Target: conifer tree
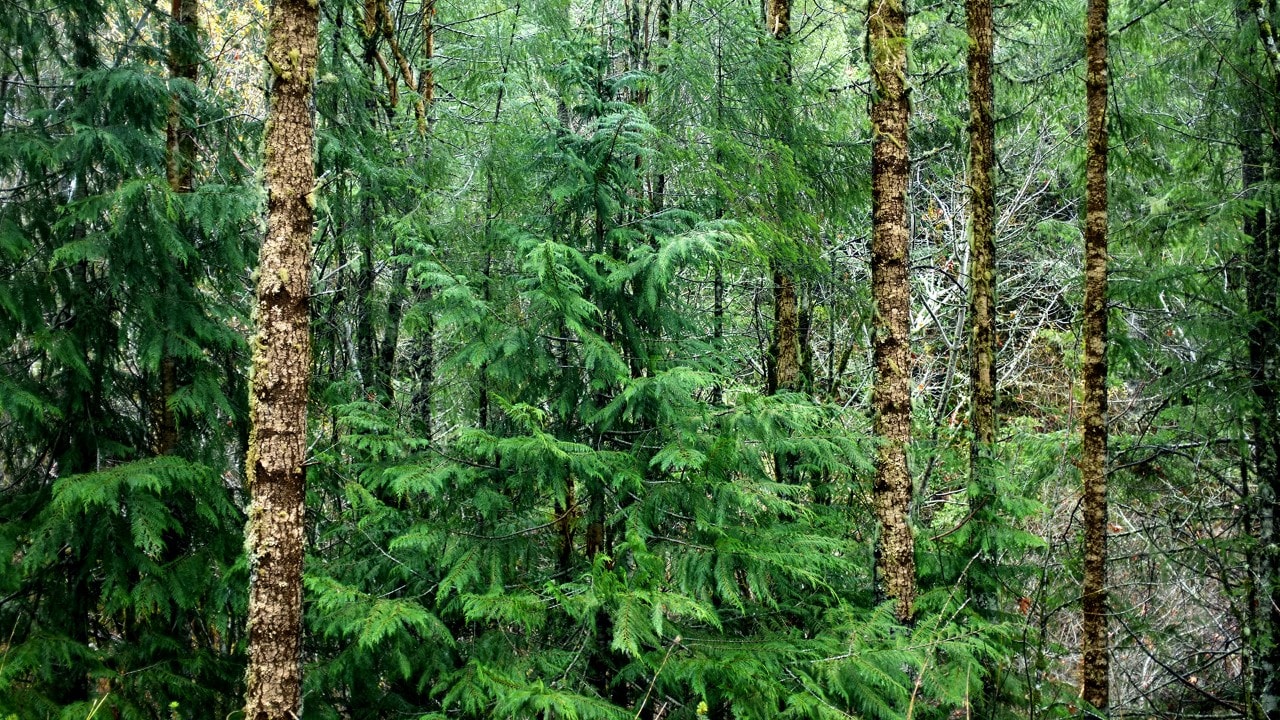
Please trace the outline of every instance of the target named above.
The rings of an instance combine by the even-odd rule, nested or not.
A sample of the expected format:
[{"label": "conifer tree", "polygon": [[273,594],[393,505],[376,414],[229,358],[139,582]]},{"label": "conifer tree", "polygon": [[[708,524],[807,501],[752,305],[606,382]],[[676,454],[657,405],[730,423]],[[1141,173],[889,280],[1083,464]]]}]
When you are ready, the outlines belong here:
[{"label": "conifer tree", "polygon": [[[969,468],[970,507],[979,544],[989,539],[986,533],[992,514],[992,458],[996,436],[995,390],[996,383],[995,274],[994,92],[992,79],[993,41],[992,3],[988,0],[967,0],[966,15],[969,39],[968,64],[969,94],[969,206],[970,280],[969,297],[970,351],[970,423],[972,434]],[[975,549],[980,559],[975,574],[986,575],[985,560],[994,550],[980,546]],[[990,578],[980,577],[977,582],[988,583]],[[988,587],[977,591],[988,595]]]},{"label": "conifer tree", "polygon": [[1108,601],[1106,588],[1108,515],[1107,490],[1108,432],[1107,424],[1108,236],[1107,27],[1109,0],[1089,0],[1085,28],[1087,117],[1086,150],[1085,285],[1082,374],[1084,391],[1081,419],[1083,435],[1080,465],[1083,489],[1084,535],[1084,565],[1081,687],[1083,700],[1104,717],[1107,712],[1109,695]]},{"label": "conifer tree", "polygon": [[301,716],[302,564],[304,548],[305,479],[307,460],[307,413],[311,339],[309,325],[311,240],[316,202],[314,183],[312,93],[318,61],[317,33],[318,3],[301,0],[280,0],[272,5],[265,56],[271,69],[268,121],[265,141],[267,206],[266,232],[258,263],[257,333],[253,355],[252,424],[246,470],[252,500],[249,512],[247,545],[252,573],[248,611],[249,662],[247,676],[245,716],[254,720],[287,720]]},{"label": "conifer tree", "polygon": [[895,601],[896,615],[901,622],[911,621],[915,597],[914,539],[908,516],[912,497],[912,482],[906,453],[911,433],[910,287],[908,283],[910,240],[907,227],[908,137],[909,106],[907,82],[906,10],[904,0],[873,0],[868,5],[867,43],[874,85],[871,115],[873,139],[872,182],[872,284],[874,311],[874,356],[876,373],[873,399],[877,447],[874,500],[880,527],[876,565],[883,594]]},{"label": "conifer tree", "polygon": [[[1252,637],[1256,675],[1253,688],[1259,712],[1268,719],[1280,716],[1280,348],[1280,233],[1274,201],[1275,165],[1280,155],[1280,145],[1273,136],[1268,144],[1249,133],[1242,137],[1244,191],[1259,195],[1260,208],[1245,221],[1244,231],[1249,237],[1245,283],[1246,307],[1250,319],[1248,337],[1248,364],[1253,401],[1248,418],[1252,436],[1250,466],[1255,496],[1250,498],[1259,546],[1250,552],[1254,585]],[[1266,100],[1250,102],[1245,111],[1246,118],[1251,111],[1271,123],[1280,111],[1280,39],[1273,23],[1274,7],[1269,11],[1260,0],[1249,0],[1267,70],[1269,95]]]},{"label": "conifer tree", "polygon": [[[189,94],[189,88],[173,87],[171,93],[166,132],[166,177],[173,193],[190,193],[194,186],[196,156],[195,137],[190,127],[191,110],[190,103],[183,103],[183,96]],[[173,0],[169,32],[168,65],[170,81],[174,84],[195,82],[198,74],[199,51],[198,38],[198,0]],[[154,433],[153,447],[158,455],[173,451],[178,441],[177,417],[171,405],[173,396],[177,389],[177,363],[165,339],[159,371],[159,392],[154,404]]]},{"label": "conifer tree", "polygon": [[[784,258],[773,257],[770,262],[773,284],[774,321],[771,346],[769,388],[771,392],[798,390],[801,380],[800,326],[796,282],[793,268],[788,268],[785,256],[796,254],[785,248],[777,253]],[[773,74],[776,107],[772,115],[773,129],[783,147],[789,147],[793,135],[790,97],[792,78],[791,21],[791,0],[768,0],[766,10],[766,29],[775,44],[774,50],[778,67]],[[794,220],[796,209],[792,189],[781,180],[775,198],[775,209],[780,227],[779,234],[785,244],[797,242],[789,236],[797,230]]]}]

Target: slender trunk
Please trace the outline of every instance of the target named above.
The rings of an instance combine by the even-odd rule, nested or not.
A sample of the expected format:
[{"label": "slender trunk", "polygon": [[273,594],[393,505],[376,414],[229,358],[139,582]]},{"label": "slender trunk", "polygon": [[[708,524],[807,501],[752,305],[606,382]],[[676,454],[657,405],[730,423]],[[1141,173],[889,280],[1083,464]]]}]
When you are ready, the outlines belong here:
[{"label": "slender trunk", "polygon": [[[1258,713],[1270,720],[1280,718],[1280,390],[1277,374],[1280,369],[1280,262],[1280,226],[1275,209],[1269,205],[1258,213],[1252,227],[1245,227],[1251,239],[1247,256],[1246,297],[1250,319],[1248,348],[1253,402],[1249,426],[1253,435],[1251,465],[1256,482],[1256,497],[1251,505],[1258,534],[1257,548],[1251,554],[1253,585],[1260,608],[1249,608],[1254,615],[1254,689]],[[1257,108],[1256,117],[1280,118],[1280,105],[1274,93],[1280,89],[1280,40],[1272,20],[1274,2],[1267,9],[1260,0],[1250,0],[1249,4],[1258,25],[1260,38],[1271,72],[1271,108]],[[1253,170],[1246,166],[1246,181],[1275,182],[1264,169],[1260,174],[1257,167],[1272,168],[1280,158],[1280,140],[1272,134],[1269,148],[1255,147]]]},{"label": "slender trunk", "polygon": [[382,384],[382,371],[375,348],[375,331],[373,314],[374,302],[373,295],[377,282],[377,271],[374,254],[373,229],[377,224],[372,200],[366,196],[362,204],[363,215],[362,219],[367,233],[359,238],[360,270],[354,295],[356,320],[355,345],[357,356],[354,360],[362,375],[364,392],[375,392]]},{"label": "slender trunk", "polygon": [[[774,320],[770,365],[769,393],[799,390],[800,366],[798,302],[795,282],[790,271],[775,253],[771,266],[773,284]],[[792,79],[790,50],[791,14],[791,0],[767,0],[766,13],[766,28],[777,45],[779,67],[776,72],[775,85],[779,94],[778,110],[772,119],[775,133],[784,145],[790,145],[792,131],[789,92]],[[783,235],[791,232],[793,224],[794,199],[789,188],[780,181],[775,201],[777,217]]]},{"label": "slender trunk", "polygon": [[793,278],[776,259],[773,263],[773,283],[774,317],[771,374],[769,386],[770,394],[799,389],[800,368],[799,347],[799,327],[798,304],[795,283]]},{"label": "slender trunk", "polygon": [[[418,384],[412,400],[415,413],[420,421],[423,435],[430,444],[433,433],[432,395],[434,391],[435,373],[434,317],[431,305],[433,290],[428,288],[415,287],[415,296],[420,296],[426,305],[421,336],[416,339],[415,373]],[[423,139],[425,146],[425,155],[429,158],[433,150],[431,138],[436,122],[434,59],[435,55],[435,28],[436,0],[428,0],[423,10],[424,40],[424,66],[419,78],[419,91],[423,98],[426,115],[425,135]]]},{"label": "slender trunk", "polygon": [[1260,604],[1265,607],[1265,614],[1257,620],[1267,641],[1255,656],[1258,677],[1254,687],[1263,712],[1268,719],[1280,718],[1280,395],[1277,391],[1277,366],[1280,362],[1277,346],[1280,342],[1277,280],[1280,276],[1280,230],[1273,215],[1259,235],[1252,237],[1247,274],[1247,300],[1252,320],[1249,335],[1249,363],[1254,401],[1250,422],[1253,436],[1252,451],[1253,474],[1257,481],[1256,512],[1259,546],[1254,561],[1260,566],[1256,573]]},{"label": "slender trunk", "polygon": [[[673,0],[658,0],[657,29],[657,44],[660,55],[670,46],[671,38],[671,13]],[[662,211],[665,202],[666,176],[665,172],[659,172],[654,179],[651,192],[650,202],[652,209],[655,214]],[[665,73],[668,65],[664,55],[661,55],[656,67],[656,74],[661,75]]]},{"label": "slender trunk", "polygon": [[252,428],[246,468],[251,495],[247,542],[251,574],[248,614],[249,653],[245,716],[249,720],[291,720],[301,717],[302,576],[308,388],[311,354],[309,321],[310,263],[315,201],[314,186],[312,90],[317,62],[318,3],[307,0],[276,0],[271,7],[266,54],[272,71],[265,149],[265,180],[268,197],[268,216],[258,269],[257,335],[254,348],[251,405]]},{"label": "slender trunk", "polygon": [[[194,185],[194,171],[196,150],[194,132],[184,117],[184,109],[180,91],[171,89],[166,142],[166,167],[168,183],[174,192],[190,192]],[[170,27],[168,55],[168,67],[170,78],[194,83],[197,79],[199,56],[198,33],[198,0],[171,0],[172,21]]]},{"label": "slender trunk", "polygon": [[[188,193],[193,190],[196,150],[194,132],[185,116],[181,92],[175,87],[171,89],[166,136],[166,175],[171,191],[175,193]],[[185,81],[193,83],[197,80],[199,55],[198,36],[198,0],[172,0],[168,56],[168,68],[171,81]],[[158,454],[170,453],[178,444],[178,430],[176,416],[169,403],[177,388],[177,364],[165,341],[160,364],[160,387],[154,414],[154,451]],[[161,282],[167,284],[168,280],[162,276]]]},{"label": "slender trunk", "polygon": [[993,36],[993,17],[991,0],[967,0],[966,10],[969,44],[968,62],[970,115],[969,181],[970,201],[970,284],[969,315],[971,331],[970,402],[971,428],[969,500],[973,519],[971,551],[977,559],[970,577],[979,609],[985,612],[991,609],[995,589],[989,559],[990,524],[995,518],[990,504],[994,498],[992,458],[996,434],[995,389],[996,363],[995,323],[994,164],[994,92],[992,78]]},{"label": "slender trunk", "polygon": [[435,111],[435,78],[434,73],[436,0],[427,0],[423,13],[424,17],[424,66],[419,76],[419,91],[422,96],[426,115],[426,126],[424,131],[428,134],[433,132],[436,120]]},{"label": "slender trunk", "polygon": [[1081,467],[1084,515],[1084,557],[1081,691],[1083,699],[1105,717],[1108,705],[1109,673],[1106,578],[1108,513],[1107,494],[1107,326],[1108,218],[1107,49],[1108,0],[1089,0],[1086,27],[1087,162],[1086,169],[1085,269],[1083,381],[1084,389],[1081,419],[1083,429]]},{"label": "slender trunk", "polygon": [[[723,254],[718,253],[714,259],[713,296],[713,349],[718,355],[723,349],[725,302],[725,286],[723,268]],[[722,27],[717,27],[715,35],[715,118],[717,131],[724,127],[724,111],[725,73],[722,40],[724,33]],[[723,194],[717,189],[714,210],[716,221],[724,218],[726,201]],[[724,399],[723,386],[718,381],[712,388],[711,399],[712,405],[721,405]],[[715,167],[721,172],[724,167],[724,151],[718,147],[714,151]]]},{"label": "slender trunk", "polygon": [[[377,375],[377,390],[386,401],[390,402],[393,396],[400,336],[406,298],[405,285],[408,278],[408,261],[402,261],[392,277],[388,306],[386,327],[379,349],[379,371]],[[393,248],[393,256],[399,254],[399,250]]]},{"label": "slender trunk", "polygon": [[[991,0],[966,0],[966,17],[969,40],[968,64],[970,117],[969,180],[970,202],[969,270],[970,288],[968,321],[970,325],[970,413],[971,429],[969,495],[971,522],[967,554],[974,559],[966,579],[977,611],[990,619],[996,615],[998,586],[994,527],[998,517],[993,503],[998,494],[994,483],[997,416],[995,406],[996,370],[995,290],[996,286],[994,161],[993,10]],[[981,715],[997,707],[1000,683],[993,670],[976,702]]]},{"label": "slender trunk", "polygon": [[904,623],[912,620],[915,591],[914,536],[908,520],[913,488],[906,455],[911,433],[910,360],[909,334],[910,294],[908,273],[909,247],[906,207],[906,195],[909,169],[908,142],[909,104],[905,79],[907,68],[905,33],[906,13],[903,0],[872,0],[868,9],[868,42],[874,87],[871,115],[873,139],[872,286],[874,309],[873,352],[876,371],[873,393],[874,429],[878,442],[873,500],[880,527],[877,549],[877,569],[883,593],[896,601],[896,616]]}]

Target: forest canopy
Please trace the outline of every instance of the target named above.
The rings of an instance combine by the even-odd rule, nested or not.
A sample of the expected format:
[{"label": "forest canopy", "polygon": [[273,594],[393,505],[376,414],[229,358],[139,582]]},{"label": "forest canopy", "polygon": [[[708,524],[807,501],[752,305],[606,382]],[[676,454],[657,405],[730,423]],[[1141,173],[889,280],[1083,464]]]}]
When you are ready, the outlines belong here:
[{"label": "forest canopy", "polygon": [[1280,718],[1280,175],[1280,11],[1271,0],[857,0],[244,0],[14,0],[0,3],[0,718],[619,719]]}]

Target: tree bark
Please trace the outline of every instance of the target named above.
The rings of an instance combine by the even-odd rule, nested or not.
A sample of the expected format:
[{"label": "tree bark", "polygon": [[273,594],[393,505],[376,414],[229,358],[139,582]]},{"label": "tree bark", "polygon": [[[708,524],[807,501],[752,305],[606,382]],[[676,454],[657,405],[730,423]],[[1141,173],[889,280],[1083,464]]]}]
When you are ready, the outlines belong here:
[{"label": "tree bark", "polygon": [[[198,0],[172,0],[171,5],[172,18],[170,27],[168,65],[170,78],[194,83],[197,79],[199,59],[198,30]],[[168,183],[174,192],[191,192],[194,186],[194,172],[196,149],[193,129],[184,121],[181,94],[173,89],[170,98],[166,144],[166,167]]]},{"label": "tree bark", "polygon": [[301,716],[302,577],[308,389],[311,349],[309,313],[311,239],[314,221],[314,124],[311,105],[317,58],[317,0],[277,0],[272,5],[268,33],[267,58],[272,71],[265,148],[265,179],[268,198],[267,227],[258,265],[257,310],[258,335],[254,346],[251,409],[252,427],[246,468],[251,494],[247,541],[251,572],[248,618],[249,649],[245,717],[249,720],[293,720]]},{"label": "tree bark", "polygon": [[994,91],[992,77],[993,47],[993,14],[991,0],[967,0],[966,13],[969,42],[968,62],[970,115],[969,180],[970,202],[970,274],[969,319],[971,332],[970,399],[971,429],[969,499],[973,520],[971,549],[976,558],[970,581],[980,610],[990,610],[993,589],[987,544],[994,513],[990,505],[994,497],[991,475],[996,432],[995,389],[996,378],[995,299]]},{"label": "tree bark", "polygon": [[[189,193],[193,190],[196,153],[194,132],[184,117],[182,94],[176,89],[171,89],[166,134],[166,175],[171,191],[175,193]],[[199,56],[198,33],[198,0],[172,0],[170,32],[168,42],[168,67],[170,79],[195,83],[198,75]],[[178,428],[176,415],[168,403],[177,387],[177,361],[170,353],[166,340],[160,364],[159,382],[160,386],[153,413],[154,437],[153,449],[157,456],[171,452],[178,444]],[[168,284],[162,274],[161,283]]]},{"label": "tree bark", "polygon": [[[1258,706],[1252,713],[1273,720],[1280,718],[1280,390],[1276,372],[1280,369],[1280,256],[1280,235],[1275,208],[1268,203],[1246,222],[1244,229],[1249,238],[1245,284],[1247,309],[1249,314],[1248,361],[1253,399],[1249,422],[1252,439],[1250,460],[1256,484],[1255,497],[1247,499],[1258,535],[1257,547],[1249,553],[1252,586],[1257,607],[1248,607],[1252,622],[1250,642],[1254,667],[1253,690]],[[1250,118],[1280,118],[1275,92],[1280,90],[1280,42],[1270,14],[1260,0],[1250,0],[1249,5],[1258,26],[1260,39],[1271,75],[1271,108],[1259,103],[1243,113]],[[1266,137],[1256,119],[1245,135],[1242,152],[1244,189],[1276,181],[1269,174],[1280,154],[1280,140],[1272,134],[1269,148],[1260,139]]]},{"label": "tree bark", "polygon": [[[775,257],[771,262],[773,284],[774,316],[773,336],[771,346],[769,389],[771,394],[781,391],[794,391],[799,389],[800,367],[798,303],[795,283],[790,271],[780,259]],[[766,28],[773,40],[779,45],[780,63],[775,79],[780,95],[779,109],[774,120],[775,130],[783,144],[790,144],[792,120],[787,92],[791,82],[790,33],[791,0],[768,0],[766,8]],[[780,187],[776,197],[776,210],[782,234],[791,232],[794,201],[788,188]]]},{"label": "tree bark", "polygon": [[874,87],[871,117],[873,140],[872,173],[872,288],[874,308],[873,353],[876,371],[873,393],[874,429],[878,442],[873,500],[881,531],[877,543],[877,573],[883,594],[895,600],[897,618],[906,624],[912,620],[915,591],[914,536],[908,517],[913,491],[906,453],[911,431],[910,362],[909,336],[910,292],[908,275],[909,247],[906,208],[906,194],[909,168],[908,145],[909,104],[906,85],[906,12],[903,0],[872,0],[868,8],[868,43]]},{"label": "tree bark", "polygon": [[1087,157],[1086,162],[1085,275],[1083,350],[1082,456],[1080,462],[1083,491],[1084,523],[1084,556],[1081,691],[1083,699],[1103,717],[1107,712],[1109,692],[1109,671],[1106,582],[1108,514],[1107,489],[1107,363],[1108,221],[1107,46],[1108,0],[1089,0],[1085,34],[1086,50]]},{"label": "tree bark", "polygon": [[971,416],[974,441],[971,447],[971,486],[985,489],[985,465],[995,441],[995,320],[994,315],[995,269],[994,225],[995,221],[994,166],[994,92],[992,78],[993,36],[993,17],[991,0],[968,0],[966,12],[970,44],[968,58],[970,114],[969,182],[970,198],[970,318],[972,337],[971,394]]}]

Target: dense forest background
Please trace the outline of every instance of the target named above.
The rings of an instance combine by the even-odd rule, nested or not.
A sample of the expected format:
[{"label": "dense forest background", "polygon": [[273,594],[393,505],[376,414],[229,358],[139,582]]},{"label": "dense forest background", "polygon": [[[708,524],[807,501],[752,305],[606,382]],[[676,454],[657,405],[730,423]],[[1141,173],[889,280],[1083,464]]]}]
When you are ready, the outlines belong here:
[{"label": "dense forest background", "polygon": [[[1107,702],[1082,701],[1082,357],[1086,159],[1084,0],[1026,0],[994,7],[994,398],[973,390],[969,33],[963,1],[912,2],[903,39],[870,42],[868,4],[796,0],[781,24],[777,0],[309,0],[319,15],[318,68],[267,45],[269,9],[257,0],[172,0],[171,6],[122,0],[0,1],[0,718],[242,718],[247,661],[250,394],[259,245],[267,228],[268,91],[283,78],[314,88],[315,135],[307,445],[302,718],[827,718],[1280,717],[1280,183],[1280,67],[1273,0],[1112,0],[1109,33],[1110,267],[1107,352]],[[909,138],[905,233],[909,240],[910,470],[915,602],[905,604],[877,569],[879,521],[875,342],[880,329],[872,293],[874,107],[883,99],[871,66],[887,47],[905,48]],[[975,451],[975,401],[998,422],[988,458]]]}]

